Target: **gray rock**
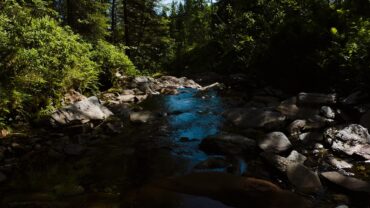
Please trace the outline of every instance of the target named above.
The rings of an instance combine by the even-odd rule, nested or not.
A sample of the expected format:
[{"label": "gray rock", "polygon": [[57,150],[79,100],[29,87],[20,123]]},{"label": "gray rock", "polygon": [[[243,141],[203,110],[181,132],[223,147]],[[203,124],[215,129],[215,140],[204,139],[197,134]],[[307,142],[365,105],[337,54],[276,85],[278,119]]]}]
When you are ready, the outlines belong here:
[{"label": "gray rock", "polygon": [[74,124],[77,122],[81,123],[85,123],[94,120],[103,120],[114,114],[110,110],[102,105],[97,97],[94,96],[89,98],[75,103],[58,110],[51,115],[51,123],[59,125],[68,125],[72,123]]},{"label": "gray rock", "polygon": [[370,185],[368,182],[352,177],[345,176],[337,172],[332,171],[334,172],[325,172],[321,173],[322,176],[327,179],[333,183],[343,187],[349,190],[359,192],[365,192],[370,193]]},{"label": "gray rock", "polygon": [[0,183],[1,183],[7,180],[7,176],[1,172],[0,173]]},{"label": "gray rock", "polygon": [[334,104],[337,102],[337,98],[335,94],[328,94],[310,93],[305,93],[303,92],[298,94],[298,100],[297,100],[300,105],[327,105]]},{"label": "gray rock", "polygon": [[307,159],[306,156],[305,156],[294,150],[293,150],[288,157],[284,157],[271,153],[265,152],[261,153],[261,156],[269,163],[281,172],[284,173],[286,173],[288,169],[288,167],[297,164],[303,164],[306,160]]},{"label": "gray rock", "polygon": [[[314,130],[316,130],[322,128],[326,126],[326,123],[311,121],[313,120],[294,120],[288,127],[288,131],[291,137],[292,136],[294,138],[299,138],[303,131]],[[311,135],[309,136],[313,136],[315,135]]]},{"label": "gray rock", "polygon": [[208,137],[202,140],[201,144],[199,146],[201,150],[202,150],[208,154],[229,154],[236,155],[246,153],[252,153],[256,151],[257,146],[255,141],[246,137],[240,135],[228,134],[219,134],[221,135],[216,135]]},{"label": "gray rock", "polygon": [[336,128],[332,128],[327,131],[326,131],[325,135],[328,137],[338,139],[342,141],[346,141],[362,143],[370,143],[370,135],[367,129],[360,125],[356,124],[352,124],[340,129]]},{"label": "gray rock", "polygon": [[348,169],[353,167],[354,166],[350,163],[344,160],[340,159],[337,158],[331,155],[327,157],[327,162],[333,166],[338,169]]},{"label": "gray rock", "polygon": [[223,114],[227,120],[231,122],[236,126],[242,128],[268,128],[268,129],[272,128],[276,128],[281,126],[284,124],[286,117],[280,113],[267,108],[246,108],[248,109],[242,108],[232,109],[227,111]]},{"label": "gray rock", "polygon": [[331,107],[327,106],[322,106],[320,110],[321,115],[325,117],[330,119],[334,119],[336,115],[334,110]]},{"label": "gray rock", "polygon": [[298,191],[305,193],[317,193],[317,192],[322,190],[322,185],[319,176],[314,172],[305,166],[301,164],[294,164],[289,166],[287,171],[287,175],[290,182],[296,187]]},{"label": "gray rock", "polygon": [[124,95],[135,95],[135,91],[131,89],[125,89],[123,90],[122,90],[121,94]]},{"label": "gray rock", "polygon": [[261,149],[267,152],[271,152],[278,153],[288,150],[292,145],[291,143],[284,133],[280,132],[272,132],[268,134],[267,134],[261,139],[259,140],[258,145]]},{"label": "gray rock", "polygon": [[135,95],[133,94],[129,94],[127,95],[119,95],[117,98],[118,101],[121,102],[135,102],[137,99]]},{"label": "gray rock", "polygon": [[335,128],[335,127],[327,129],[324,134],[326,140],[329,144],[333,150],[342,152],[348,155],[358,155],[366,159],[370,159],[370,135],[367,129],[357,124],[352,124],[343,128]]},{"label": "gray rock", "polygon": [[155,116],[152,112],[148,111],[143,111],[139,112],[131,112],[129,116],[130,117],[130,121],[134,123],[146,123],[154,119],[155,117]]},{"label": "gray rock", "polygon": [[315,143],[314,145],[314,149],[322,149],[325,147],[323,145],[319,143]]}]

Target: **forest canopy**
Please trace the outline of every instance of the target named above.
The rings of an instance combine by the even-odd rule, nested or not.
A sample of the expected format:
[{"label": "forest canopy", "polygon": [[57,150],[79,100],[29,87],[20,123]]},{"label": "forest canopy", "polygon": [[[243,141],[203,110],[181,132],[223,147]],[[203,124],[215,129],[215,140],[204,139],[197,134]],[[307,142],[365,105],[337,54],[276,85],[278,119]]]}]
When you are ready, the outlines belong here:
[{"label": "forest canopy", "polygon": [[6,0],[0,2],[0,124],[5,125],[10,118],[33,119],[49,113],[60,105],[63,94],[72,88],[84,93],[92,93],[115,86],[116,72],[129,76],[141,73],[152,74],[156,72],[178,74],[190,74],[208,72],[216,72],[222,74],[242,72],[281,88],[309,89],[318,91],[332,87],[343,91],[355,88],[368,88],[370,76],[370,2],[366,0],[351,1],[347,0],[221,0],[217,1],[195,0],[185,0],[167,5],[158,0]]}]

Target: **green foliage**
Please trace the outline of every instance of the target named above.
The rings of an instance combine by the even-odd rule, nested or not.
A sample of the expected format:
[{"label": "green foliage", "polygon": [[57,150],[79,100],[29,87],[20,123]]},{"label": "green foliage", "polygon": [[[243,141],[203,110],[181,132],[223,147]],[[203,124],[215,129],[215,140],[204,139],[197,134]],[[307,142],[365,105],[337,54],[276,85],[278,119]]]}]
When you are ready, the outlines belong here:
[{"label": "green foliage", "polygon": [[96,41],[100,39],[104,39],[110,33],[107,29],[109,25],[109,16],[108,18],[107,13],[109,6],[108,1],[92,0],[61,0],[61,5],[58,9],[65,23],[67,24],[76,32],[92,41]]},{"label": "green foliage", "polygon": [[95,47],[94,54],[94,58],[95,62],[100,66],[98,67],[102,70],[101,77],[101,84],[106,85],[113,85],[115,82],[117,72],[124,75],[132,76],[138,74],[138,72],[133,64],[129,58],[125,54],[123,46],[117,47],[107,42],[100,40]]},{"label": "green foliage", "polygon": [[129,60],[122,51],[100,40],[95,51],[92,45],[82,40],[79,35],[74,34],[70,28],[60,26],[59,22],[50,16],[39,13],[34,18],[30,18],[36,10],[21,5],[10,0],[0,13],[0,57],[2,61],[0,63],[0,117],[4,124],[5,118],[20,116],[20,118],[28,118],[39,115],[46,115],[59,105],[61,98],[66,91],[72,88],[82,92],[98,90],[98,82],[99,74],[106,71],[120,69],[124,70],[128,73],[135,73],[135,69]]}]

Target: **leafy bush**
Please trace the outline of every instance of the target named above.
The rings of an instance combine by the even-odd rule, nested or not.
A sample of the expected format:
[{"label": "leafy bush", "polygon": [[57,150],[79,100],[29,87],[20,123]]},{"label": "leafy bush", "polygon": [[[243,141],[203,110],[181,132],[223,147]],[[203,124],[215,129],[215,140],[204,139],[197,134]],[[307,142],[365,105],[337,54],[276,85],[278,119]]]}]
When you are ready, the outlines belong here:
[{"label": "leafy bush", "polygon": [[100,83],[109,87],[116,82],[116,78],[115,74],[118,73],[125,75],[129,75],[130,76],[135,75],[138,73],[135,67],[129,58],[125,55],[123,47],[117,47],[107,42],[100,40],[95,47],[94,54],[94,59],[102,71],[100,79],[101,81]]},{"label": "leafy bush", "polygon": [[79,36],[75,34],[68,28],[61,27],[57,21],[48,16],[33,18],[29,17],[31,11],[13,2],[10,6],[6,7],[0,17],[0,43],[2,63],[0,66],[0,91],[1,95],[0,108],[0,117],[9,116],[10,114],[25,117],[31,116],[45,109],[53,109],[49,106],[56,106],[64,92],[71,88],[77,89],[81,91],[92,90],[97,89],[97,83],[99,72],[98,66],[92,59],[92,47],[90,44],[83,42]]}]

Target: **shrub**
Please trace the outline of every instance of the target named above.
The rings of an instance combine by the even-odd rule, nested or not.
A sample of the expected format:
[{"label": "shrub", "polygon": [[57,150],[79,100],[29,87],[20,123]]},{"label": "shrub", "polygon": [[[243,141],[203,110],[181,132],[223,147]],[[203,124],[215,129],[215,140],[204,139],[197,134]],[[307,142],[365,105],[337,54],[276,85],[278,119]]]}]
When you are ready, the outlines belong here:
[{"label": "shrub", "polygon": [[3,14],[0,14],[0,46],[1,50],[0,55],[2,62],[0,66],[0,93],[1,97],[0,104],[0,117],[20,115],[23,117],[27,117],[35,115],[39,112],[48,109],[52,110],[51,106],[57,106],[63,93],[71,88],[77,89],[81,91],[93,90],[97,89],[97,81],[99,73],[98,66],[92,59],[92,46],[82,40],[68,28],[61,27],[57,21],[48,16],[33,18],[29,18],[30,12],[26,9],[13,2],[14,3],[3,10]]},{"label": "shrub", "polygon": [[131,76],[138,73],[135,67],[129,58],[125,55],[123,47],[117,47],[107,42],[100,40],[95,47],[94,56],[95,61],[98,65],[102,72],[100,78],[102,85],[106,87],[111,86],[117,81],[115,74],[118,73]]}]

